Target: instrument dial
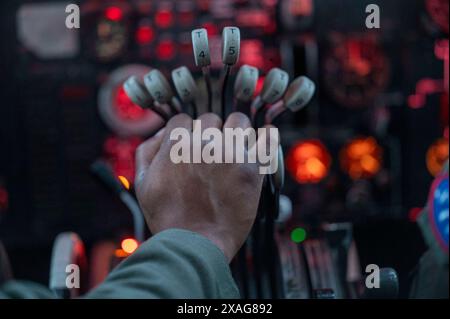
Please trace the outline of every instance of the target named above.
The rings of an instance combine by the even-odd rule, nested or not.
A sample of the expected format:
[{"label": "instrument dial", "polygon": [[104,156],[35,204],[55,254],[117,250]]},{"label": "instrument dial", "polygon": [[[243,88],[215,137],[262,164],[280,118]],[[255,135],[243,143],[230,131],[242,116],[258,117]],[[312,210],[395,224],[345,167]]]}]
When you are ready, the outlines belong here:
[{"label": "instrument dial", "polygon": [[338,103],[343,106],[355,108],[367,106],[372,103],[378,94],[382,93],[388,83],[390,74],[390,70],[388,62],[380,45],[373,38],[347,38],[336,43],[325,57],[324,66],[324,72],[325,76],[324,83],[326,89],[332,98]]}]

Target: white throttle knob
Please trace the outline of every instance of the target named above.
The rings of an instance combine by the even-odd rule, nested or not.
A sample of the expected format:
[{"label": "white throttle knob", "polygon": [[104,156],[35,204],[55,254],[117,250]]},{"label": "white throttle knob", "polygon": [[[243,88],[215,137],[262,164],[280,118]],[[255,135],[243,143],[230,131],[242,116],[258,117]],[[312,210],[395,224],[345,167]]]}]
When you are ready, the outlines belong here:
[{"label": "white throttle knob", "polygon": [[211,64],[211,60],[209,46],[207,30],[203,28],[201,29],[197,29],[192,31],[191,35],[195,62],[196,66],[201,67],[206,67]]},{"label": "white throttle knob", "polygon": [[230,66],[235,65],[238,61],[240,53],[240,29],[236,27],[224,27],[222,35],[222,60],[224,64]]},{"label": "white throttle knob", "polygon": [[158,70],[154,69],[147,74],[144,78],[144,82],[146,87],[150,93],[154,100],[161,104],[166,104],[170,102],[173,96],[173,92],[169,83],[163,74]]},{"label": "white throttle knob", "polygon": [[234,94],[237,100],[240,101],[247,102],[251,100],[253,96],[256,89],[257,83],[259,76],[259,72],[257,68],[247,65],[243,65],[240,69],[236,77],[234,89]]},{"label": "white throttle knob", "polygon": [[153,99],[147,90],[141,82],[136,76],[131,76],[124,82],[123,87],[127,95],[132,102],[137,105],[143,108],[147,108],[151,107],[153,103]]}]

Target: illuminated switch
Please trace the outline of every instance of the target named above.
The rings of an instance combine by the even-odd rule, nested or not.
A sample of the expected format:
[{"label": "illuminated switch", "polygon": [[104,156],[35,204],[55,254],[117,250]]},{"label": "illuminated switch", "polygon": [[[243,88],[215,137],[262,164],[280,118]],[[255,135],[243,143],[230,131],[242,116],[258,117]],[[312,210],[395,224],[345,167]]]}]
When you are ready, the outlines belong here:
[{"label": "illuminated switch", "polygon": [[157,11],[154,18],[155,19],[155,23],[159,28],[163,28],[163,29],[171,27],[173,25],[174,21],[173,13],[168,9],[163,9],[158,11]]},{"label": "illuminated switch", "polygon": [[174,58],[176,53],[174,41],[168,39],[167,40],[163,40],[157,45],[156,52],[157,57],[162,60],[170,60]]},{"label": "illuminated switch", "polygon": [[149,25],[142,25],[137,29],[136,34],[136,40],[139,45],[145,45],[149,44],[153,41],[155,36],[154,29]]}]

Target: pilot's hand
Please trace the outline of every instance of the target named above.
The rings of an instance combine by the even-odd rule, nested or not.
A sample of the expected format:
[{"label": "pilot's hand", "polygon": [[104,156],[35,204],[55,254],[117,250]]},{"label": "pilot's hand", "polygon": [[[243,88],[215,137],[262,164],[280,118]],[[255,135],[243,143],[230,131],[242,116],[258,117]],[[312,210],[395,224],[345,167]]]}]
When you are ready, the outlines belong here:
[{"label": "pilot's hand", "polygon": [[[185,128],[192,133],[193,119],[185,114],[181,114],[172,118],[164,129],[138,147],[136,158],[136,188],[138,199],[151,232],[155,234],[164,230],[174,228],[189,230],[201,234],[216,244],[230,261],[245,241],[255,219],[264,176],[260,174],[258,164],[254,163],[232,164],[223,164],[217,163],[209,164],[203,163],[199,164],[185,163],[174,164],[170,157],[171,147],[179,141],[170,141],[170,132],[177,128]],[[245,129],[251,127],[250,121],[244,114],[234,113],[230,115],[224,125],[218,116],[211,113],[200,115],[202,131],[208,128],[219,128],[224,138],[222,129],[228,127]],[[265,137],[260,137],[256,143],[270,143],[270,134]]]}]

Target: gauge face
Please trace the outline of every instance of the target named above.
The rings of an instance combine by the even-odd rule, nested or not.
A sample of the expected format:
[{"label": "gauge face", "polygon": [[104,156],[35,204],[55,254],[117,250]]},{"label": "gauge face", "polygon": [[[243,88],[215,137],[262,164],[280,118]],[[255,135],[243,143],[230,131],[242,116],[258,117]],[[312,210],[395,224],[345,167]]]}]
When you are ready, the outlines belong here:
[{"label": "gauge face", "polygon": [[119,136],[145,136],[153,132],[161,127],[162,123],[161,119],[153,112],[146,109],[142,109],[131,101],[126,94],[123,88],[123,83],[131,76],[136,76],[141,78],[150,71],[149,67],[142,65],[127,65],[115,70],[114,70],[100,88],[99,92],[98,101],[99,114],[107,126]]},{"label": "gauge face", "polygon": [[356,138],[351,141],[341,150],[340,159],[342,169],[354,180],[363,179],[368,179],[373,177],[380,171],[382,164],[382,156],[383,152],[381,147],[373,137],[369,137]]},{"label": "gauge face", "polygon": [[378,94],[382,93],[388,83],[390,71],[388,62],[381,47],[377,43],[374,39],[368,38],[348,38],[337,42],[331,49],[325,58],[324,65],[324,84],[326,89],[332,98],[339,104],[346,107],[358,108],[371,105]]},{"label": "gauge face", "polygon": [[118,85],[114,90],[115,97],[113,97],[115,110],[118,117],[125,121],[139,121],[145,118],[148,112],[148,110],[143,109],[137,105],[133,103],[127,95],[122,85]]},{"label": "gauge face", "polygon": [[331,165],[332,158],[325,146],[319,140],[309,140],[305,141],[302,141],[296,144],[290,149],[286,158],[286,166],[288,171],[294,179],[296,181],[301,184],[318,183],[328,176]]},{"label": "gauge face", "polygon": [[97,25],[96,33],[96,37],[95,52],[98,59],[102,61],[109,61],[114,59],[118,57],[123,52],[126,47],[127,41],[127,29],[125,25],[120,21],[115,21],[111,20],[104,18],[106,19],[101,19]]},{"label": "gauge face", "polygon": [[449,0],[426,0],[425,3],[426,9],[431,18],[436,25],[444,32],[448,34],[449,32]]}]

